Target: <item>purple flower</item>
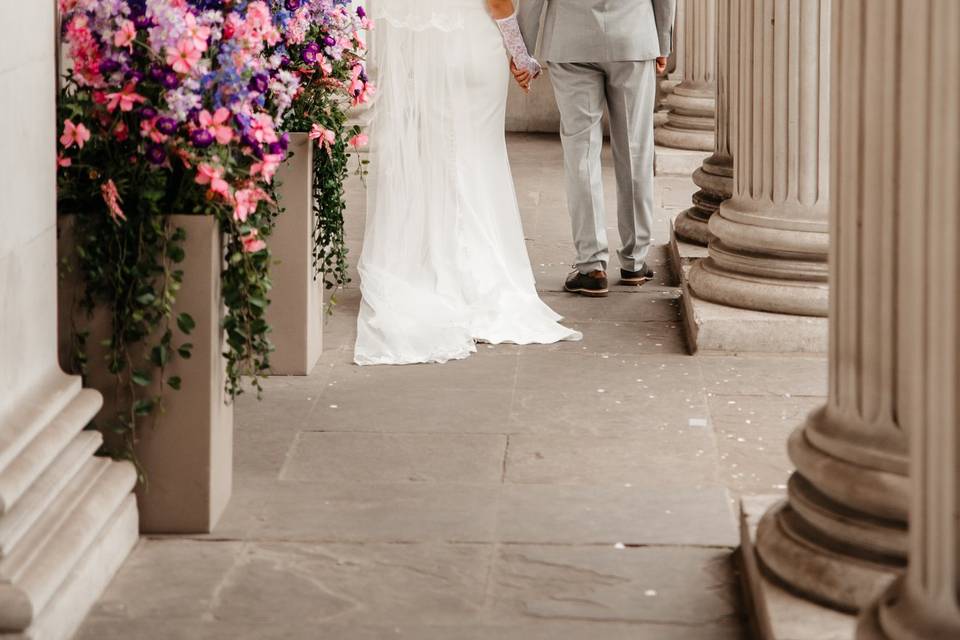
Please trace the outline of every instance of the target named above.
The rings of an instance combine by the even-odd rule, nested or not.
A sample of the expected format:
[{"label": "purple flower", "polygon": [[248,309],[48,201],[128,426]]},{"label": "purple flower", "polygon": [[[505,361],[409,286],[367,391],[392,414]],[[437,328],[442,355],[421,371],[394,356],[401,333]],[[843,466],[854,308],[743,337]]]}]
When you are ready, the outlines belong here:
[{"label": "purple flower", "polygon": [[169,117],[160,117],[155,124],[157,130],[166,135],[171,135],[175,133],[178,127],[177,122],[173,119]]},{"label": "purple flower", "polygon": [[132,80],[136,82],[142,81],[144,77],[144,73],[136,69],[132,69],[125,74],[125,80]]},{"label": "purple flower", "polygon": [[274,142],[269,144],[269,153],[272,155],[283,155],[286,151],[283,145],[279,142]]},{"label": "purple flower", "polygon": [[106,75],[113,73],[121,68],[121,64],[117,61],[113,59],[108,58],[103,60],[99,65],[99,70],[101,74]]},{"label": "purple flower", "polygon": [[145,120],[149,120],[157,116],[157,111],[153,108],[148,106],[144,106],[140,111],[140,117]]},{"label": "purple flower", "polygon": [[294,11],[298,9],[301,4],[301,0],[286,0],[285,5],[286,9],[290,11]]},{"label": "purple flower", "polygon": [[147,147],[146,158],[150,163],[157,166],[161,165],[166,161],[167,155],[165,148],[161,145],[157,144],[152,144]]},{"label": "purple flower", "polygon": [[361,19],[365,18],[367,14],[365,10],[362,6],[358,6],[360,7],[357,7],[357,14]]},{"label": "purple flower", "polygon": [[190,135],[192,144],[196,147],[202,149],[206,148],[213,144],[214,138],[212,134],[208,130],[197,128],[192,131]]},{"label": "purple flower", "polygon": [[248,87],[250,91],[258,93],[265,93],[269,86],[269,78],[264,74],[254,74],[251,78],[248,84]]},{"label": "purple flower", "polygon": [[163,76],[161,82],[162,85],[165,89],[170,90],[176,89],[180,84],[179,78],[175,72],[171,70],[168,70],[163,73]]},{"label": "purple flower", "polygon": [[329,35],[327,35],[324,39],[324,44],[329,47],[330,47],[334,46],[337,42],[337,41],[333,36]]},{"label": "purple flower", "polygon": [[152,65],[149,70],[149,77],[153,80],[159,82],[163,79],[165,72],[164,68],[159,65]]},{"label": "purple flower", "polygon": [[301,56],[304,62],[310,64],[314,64],[317,62],[317,58],[320,52],[320,47],[314,42],[312,42],[306,46],[302,52]]}]

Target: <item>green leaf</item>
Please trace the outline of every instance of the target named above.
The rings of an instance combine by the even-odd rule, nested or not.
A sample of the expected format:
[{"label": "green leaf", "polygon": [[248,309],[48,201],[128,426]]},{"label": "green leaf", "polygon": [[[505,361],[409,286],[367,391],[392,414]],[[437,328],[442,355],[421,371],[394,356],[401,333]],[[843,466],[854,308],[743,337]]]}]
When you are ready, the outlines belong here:
[{"label": "green leaf", "polygon": [[148,305],[155,301],[156,297],[153,292],[145,292],[136,297],[137,302],[143,305]]},{"label": "green leaf", "polygon": [[177,350],[180,357],[184,359],[190,359],[192,355],[192,351],[193,345],[190,343],[184,343]]},{"label": "green leaf", "polygon": [[170,376],[167,381],[168,386],[176,390],[181,390],[181,378],[178,376]]},{"label": "green leaf", "polygon": [[157,366],[160,367],[164,366],[168,362],[169,356],[169,350],[162,345],[153,347],[150,352],[150,361]]},{"label": "green leaf", "polygon": [[150,414],[155,407],[155,403],[153,399],[140,399],[133,406],[134,413],[138,416],[146,416]]},{"label": "green leaf", "polygon": [[180,330],[185,334],[189,335],[196,326],[194,319],[187,313],[180,313],[177,318],[177,324]]},{"label": "green leaf", "polygon": [[141,370],[134,370],[131,375],[131,379],[133,383],[139,386],[145,387],[149,385],[152,381],[150,374]]}]

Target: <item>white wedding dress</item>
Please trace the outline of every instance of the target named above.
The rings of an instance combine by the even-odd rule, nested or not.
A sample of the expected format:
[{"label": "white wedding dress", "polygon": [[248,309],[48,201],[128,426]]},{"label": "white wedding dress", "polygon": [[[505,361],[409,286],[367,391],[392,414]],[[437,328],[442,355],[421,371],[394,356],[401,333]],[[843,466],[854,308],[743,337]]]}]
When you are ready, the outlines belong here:
[{"label": "white wedding dress", "polygon": [[476,342],[529,344],[581,339],[579,333],[559,325],[560,317],[538,297],[526,248],[506,150],[504,130],[509,71],[499,30],[485,9],[484,0],[375,0],[371,70],[378,88],[373,111],[368,207],[363,250],[359,265],[362,296],[354,361],[359,365],[441,362],[464,358],[476,351]]}]

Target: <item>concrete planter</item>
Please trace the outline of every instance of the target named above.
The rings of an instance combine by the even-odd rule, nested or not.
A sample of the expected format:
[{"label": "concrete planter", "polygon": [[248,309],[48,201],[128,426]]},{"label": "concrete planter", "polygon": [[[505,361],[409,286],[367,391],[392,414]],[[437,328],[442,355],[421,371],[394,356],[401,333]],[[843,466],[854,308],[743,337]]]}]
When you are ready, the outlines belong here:
[{"label": "concrete planter", "polygon": [[312,205],[312,180],[313,144],[304,133],[291,133],[290,148],[293,155],[282,165],[277,174],[279,203],[285,210],[279,218],[269,244],[276,262],[271,268],[271,278],[273,285],[267,319],[272,328],[271,339],[276,349],[271,356],[271,370],[276,375],[308,375],[316,365],[322,353],[324,312],[324,288],[322,278],[314,278],[312,251],[313,243],[314,219]]},{"label": "concrete planter", "polygon": [[[137,488],[141,531],[148,533],[206,533],[213,529],[228,503],[232,488],[233,444],[233,409],[224,391],[225,367],[221,326],[222,312],[220,277],[222,262],[222,240],[217,221],[210,216],[172,215],[171,224],[186,229],[185,259],[179,266],[184,270],[184,280],[175,304],[174,315],[187,312],[197,323],[188,339],[178,335],[174,343],[188,341],[194,345],[191,359],[174,358],[166,368],[165,376],[181,376],[182,390],[165,389],[163,411],[140,422],[136,451],[148,483]],[[103,393],[105,404],[98,418],[114,414],[115,379],[107,372],[99,343],[108,333],[108,320],[104,312],[89,318],[81,313],[73,319],[79,330],[88,330],[89,372],[87,384]],[[65,356],[70,341],[71,283],[61,283],[61,354]],[[72,254],[72,235],[68,218],[61,221],[61,257]]]}]

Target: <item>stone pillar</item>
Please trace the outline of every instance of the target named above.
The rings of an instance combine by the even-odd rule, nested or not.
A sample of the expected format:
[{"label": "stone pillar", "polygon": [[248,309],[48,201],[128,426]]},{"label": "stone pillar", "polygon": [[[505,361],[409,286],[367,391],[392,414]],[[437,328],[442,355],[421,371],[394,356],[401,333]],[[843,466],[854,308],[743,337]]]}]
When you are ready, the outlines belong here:
[{"label": "stone pillar", "polygon": [[[882,89],[873,88],[870,82],[849,86],[850,100],[860,100],[860,119],[848,118],[847,124],[861,129],[850,133],[841,151],[849,154],[850,176],[864,175],[863,188],[855,193],[851,184],[848,202],[858,196],[885,214],[874,218],[869,232],[888,241],[874,246],[877,256],[863,266],[863,274],[881,264],[891,278],[885,287],[898,303],[886,323],[894,326],[887,342],[897,350],[894,373],[897,421],[910,440],[909,568],[862,617],[858,634],[862,640],[881,638],[904,640],[960,638],[960,387],[960,115],[960,46],[955,35],[960,31],[960,4],[954,0],[899,2],[892,0],[845,0],[837,19],[841,51],[851,60],[849,77],[882,80]],[[853,72],[854,60],[863,51],[863,67]]]},{"label": "stone pillar", "polygon": [[681,48],[683,79],[672,91],[665,102],[669,110],[666,123],[656,129],[655,137],[657,144],[675,148],[708,151],[714,148],[715,89],[716,63],[716,30],[717,0],[684,0],[684,12],[682,24],[678,21],[678,27],[682,26],[683,34],[679,44]]},{"label": "stone pillar", "polygon": [[739,0],[739,45],[734,62],[738,106],[731,136],[734,153],[733,194],[709,220],[709,231],[716,237],[709,245],[709,258],[699,261],[690,272],[690,286],[698,297],[726,305],[761,311],[811,316],[826,316],[828,305],[828,212],[830,41],[830,0]]},{"label": "stone pillar", "polygon": [[738,49],[739,3],[734,0],[722,0],[717,7],[717,43],[716,106],[716,129],[713,155],[705,159],[701,167],[693,174],[693,181],[700,189],[693,197],[693,206],[680,214],[675,221],[676,234],[685,240],[706,246],[711,238],[708,228],[709,219],[723,201],[731,197],[733,188],[733,160],[731,142],[731,120],[736,117],[732,77],[737,68],[731,62]]},{"label": "stone pillar", "polygon": [[69,638],[137,540],[137,506],[131,491],[137,476],[132,465],[94,456],[102,440],[99,433],[83,430],[101,406],[101,394],[82,387],[79,377],[65,375],[59,366],[57,353],[56,154],[58,129],[55,116],[55,2],[0,2],[0,24],[14,25],[0,45],[0,119],[13,125],[0,158],[0,225],[5,231],[0,237],[0,505],[0,630],[5,638]]},{"label": "stone pillar", "polygon": [[677,0],[673,43],[673,47],[669,58],[667,72],[659,83],[659,99],[655,109],[659,113],[662,109],[665,117],[667,106],[664,102],[676,86],[682,82],[684,65],[683,46],[683,31],[685,7],[685,0]]}]

